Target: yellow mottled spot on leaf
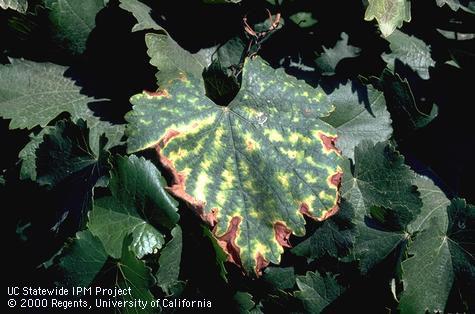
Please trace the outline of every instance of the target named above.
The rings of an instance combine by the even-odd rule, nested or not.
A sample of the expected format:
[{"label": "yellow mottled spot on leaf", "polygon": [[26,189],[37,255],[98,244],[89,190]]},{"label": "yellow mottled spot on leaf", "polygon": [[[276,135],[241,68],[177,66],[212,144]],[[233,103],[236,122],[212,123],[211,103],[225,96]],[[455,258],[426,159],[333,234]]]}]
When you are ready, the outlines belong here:
[{"label": "yellow mottled spot on leaf", "polygon": [[259,213],[257,211],[253,210],[252,209],[249,213],[250,216],[254,218],[258,218],[259,217]]},{"label": "yellow mottled spot on leaf", "polygon": [[142,119],[138,120],[141,121],[139,122],[145,125],[149,125],[153,122],[151,120],[147,120]]},{"label": "yellow mottled spot on leaf", "polygon": [[335,198],[331,195],[324,192],[326,191],[321,191],[319,194],[320,201],[321,200],[333,201],[334,199]]},{"label": "yellow mottled spot on leaf", "polygon": [[268,137],[271,142],[283,142],[284,140],[284,139],[281,133],[274,129],[265,129],[264,131],[264,135],[266,135]]},{"label": "yellow mottled spot on leaf", "polygon": [[185,157],[189,154],[189,151],[180,147],[177,151],[173,151],[169,153],[168,158],[170,160],[174,163],[176,163],[176,161],[180,160]]},{"label": "yellow mottled spot on leaf", "polygon": [[282,172],[278,172],[276,177],[277,177],[278,182],[284,186],[285,188],[289,188],[290,187],[290,183],[289,181],[290,175],[287,173]]},{"label": "yellow mottled spot on leaf", "polygon": [[217,194],[217,199],[218,205],[219,203],[222,207],[226,202],[227,198],[226,197],[226,193],[223,191],[219,191]]},{"label": "yellow mottled spot on leaf", "polygon": [[309,95],[310,94],[306,91],[305,90],[302,94],[303,97],[308,97]]},{"label": "yellow mottled spot on leaf", "polygon": [[289,137],[289,139],[290,143],[295,144],[298,142],[300,135],[300,134],[293,132],[295,133],[292,133]]},{"label": "yellow mottled spot on leaf", "polygon": [[316,199],[316,197],[315,195],[311,195],[307,197],[302,201],[308,206],[309,213],[310,212],[312,213],[314,211],[313,206]]},{"label": "yellow mottled spot on leaf", "polygon": [[249,132],[246,132],[244,136],[244,139],[247,151],[252,151],[260,149],[260,144],[253,139],[253,134]]},{"label": "yellow mottled spot on leaf", "polygon": [[313,158],[314,157],[308,156],[306,158],[305,156],[305,161],[310,165],[314,167],[316,167],[318,165]]},{"label": "yellow mottled spot on leaf", "polygon": [[205,159],[201,162],[200,167],[205,170],[209,170],[212,164],[212,161],[209,159]]},{"label": "yellow mottled spot on leaf", "polygon": [[281,153],[285,155],[290,159],[301,161],[304,159],[304,152],[290,149],[286,149],[282,147],[279,148],[279,149]]},{"label": "yellow mottled spot on leaf", "polygon": [[317,180],[316,176],[312,175],[308,173],[307,172],[304,176],[305,179],[307,183],[316,183],[317,181]]},{"label": "yellow mottled spot on leaf", "polygon": [[251,243],[252,250],[252,254],[255,258],[259,254],[261,254],[264,258],[269,251],[270,253],[270,249],[265,245],[259,241],[257,240],[252,240]]},{"label": "yellow mottled spot on leaf", "polygon": [[204,171],[199,174],[196,182],[196,186],[194,191],[193,194],[196,199],[202,201],[206,201],[207,190],[206,186],[213,181],[208,175],[207,172],[204,172]]}]

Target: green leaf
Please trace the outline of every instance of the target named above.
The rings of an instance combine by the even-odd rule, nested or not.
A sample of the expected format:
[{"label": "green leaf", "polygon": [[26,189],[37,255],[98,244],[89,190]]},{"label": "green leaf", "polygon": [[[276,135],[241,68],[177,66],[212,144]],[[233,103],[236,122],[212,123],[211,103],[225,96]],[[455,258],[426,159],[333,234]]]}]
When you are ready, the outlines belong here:
[{"label": "green leaf", "polygon": [[28,179],[36,182],[37,177],[36,164],[36,151],[40,145],[43,141],[44,135],[48,134],[55,128],[51,126],[45,126],[38,134],[30,133],[30,141],[25,146],[19,153],[19,157],[22,161],[20,172],[20,178],[23,180]]},{"label": "green leaf", "polygon": [[341,174],[340,166],[342,159],[334,145],[336,130],[318,118],[327,116],[334,108],[321,89],[315,89],[285,74],[283,69],[274,70],[259,58],[245,61],[241,90],[227,107],[215,105],[200,89],[200,81],[193,76],[176,79],[165,89],[156,94],[145,92],[130,98],[135,110],[127,114],[128,128],[128,152],[134,152],[154,147],[162,164],[173,176],[173,186],[169,189],[175,196],[184,200],[206,221],[215,226],[214,233],[228,252],[230,260],[242,265],[246,272],[258,272],[269,262],[278,264],[290,232],[300,236],[305,233],[303,213],[317,220],[324,220],[338,210],[338,185]]},{"label": "green leaf", "polygon": [[378,22],[380,29],[384,37],[391,35],[396,28],[401,28],[404,22],[410,22],[411,18],[410,6],[410,2],[406,0],[368,0],[368,6],[366,10],[364,19],[367,21],[370,21],[374,19]]},{"label": "green leaf", "polygon": [[415,183],[417,185],[423,205],[420,213],[415,220],[410,223],[408,227],[409,232],[413,233],[427,229],[432,218],[434,217],[444,225],[447,224],[443,221],[447,219],[447,213],[446,209],[450,202],[443,192],[429,179],[425,177],[417,175]]},{"label": "green leaf", "polygon": [[131,157],[117,157],[110,181],[110,189],[113,196],[100,198],[94,202],[94,209],[90,212],[88,226],[91,232],[100,239],[109,255],[118,259],[123,249],[121,244],[128,234],[132,234],[132,250],[140,258],[147,254],[155,253],[164,243],[163,235],[153,226],[160,225],[171,227],[175,224],[179,217],[176,212],[175,201],[164,191],[163,186],[164,181],[159,172],[152,163],[142,158]]},{"label": "green leaf", "polygon": [[319,57],[315,59],[315,62],[318,67],[323,75],[334,75],[338,63],[344,59],[357,57],[362,49],[349,45],[348,44],[349,35],[342,31],[341,36],[341,40],[338,40],[333,48],[329,48],[323,47],[323,53]]},{"label": "green leaf", "polygon": [[36,179],[38,183],[45,185],[56,186],[68,177],[74,176],[85,177],[84,181],[91,179],[95,180],[105,174],[109,171],[109,166],[108,159],[110,154],[104,150],[107,139],[103,137],[94,140],[99,140],[99,152],[92,151],[89,141],[89,131],[86,124],[83,120],[78,120],[77,124],[64,120],[58,122],[55,127],[50,129],[44,133],[42,142],[38,146],[36,153],[36,165],[31,165],[36,167],[24,169],[31,174],[36,173]]},{"label": "green leaf", "polygon": [[475,1],[463,1],[460,4],[460,0],[436,0],[437,5],[440,7],[444,6],[446,3],[452,10],[457,11],[461,9],[466,12],[470,13],[475,14]]},{"label": "green leaf", "polygon": [[302,11],[304,12],[299,12],[294,14],[289,17],[289,19],[298,25],[299,27],[304,28],[310,27],[316,24],[317,20],[313,17],[312,12],[306,12]]},{"label": "green leaf", "polygon": [[203,235],[209,239],[214,249],[216,256],[216,265],[218,268],[220,275],[221,278],[226,282],[228,282],[227,277],[227,271],[224,264],[227,260],[227,255],[223,248],[222,248],[218,242],[218,241],[211,231],[207,226],[202,225],[203,231]]},{"label": "green leaf", "polygon": [[444,312],[445,306],[456,277],[469,282],[475,280],[475,258],[472,251],[470,252],[467,245],[474,244],[475,206],[466,204],[464,200],[454,198],[447,210],[447,216],[441,215],[431,216],[425,225],[425,229],[416,236],[408,251],[411,257],[402,263],[403,272],[402,277],[404,285],[404,290],[400,302],[400,310],[404,313]]},{"label": "green leaf", "polygon": [[156,23],[150,15],[151,11],[150,7],[137,0],[120,0],[120,4],[119,7],[133,14],[137,21],[137,24],[133,26],[132,31],[133,32],[152,29],[157,30],[165,30]]},{"label": "green leaf", "polygon": [[[133,305],[126,306],[122,309],[123,313],[156,313],[157,309],[150,306],[151,302],[155,300],[149,289],[156,283],[151,273],[151,271],[142,261],[137,259],[133,251],[129,249],[132,240],[130,236],[123,240],[125,241],[122,246],[123,250],[119,261],[115,262],[116,270],[115,282],[114,284],[117,288],[130,290],[130,294],[122,295],[121,299],[127,303]],[[142,305],[145,304],[145,307],[137,306],[137,300],[140,300]]]},{"label": "green leaf", "polygon": [[[422,204],[419,194],[413,183],[415,179],[415,174],[404,163],[404,157],[397,152],[392,146],[382,142],[374,144],[369,141],[364,141],[355,148],[355,166],[352,172],[354,178],[343,178],[344,186],[342,189],[343,197],[348,193],[360,193],[365,214],[369,214],[371,209],[378,208],[383,208],[388,211],[384,211],[385,217],[374,217],[382,223],[397,229],[402,230],[412,220],[419,214]],[[355,207],[363,208],[358,203]]]},{"label": "green leaf", "polygon": [[435,65],[435,61],[431,57],[431,47],[423,42],[423,41],[416,37],[408,35],[396,29],[391,35],[386,38],[390,44],[391,54],[383,54],[382,57],[389,67],[394,73],[396,60],[398,60],[412,69],[417,72],[422,79],[429,79],[429,67],[433,67]]},{"label": "green leaf", "polygon": [[353,89],[354,84],[347,83],[337,89],[329,95],[330,101],[334,104],[336,109],[327,117],[321,119],[337,129],[338,137],[337,146],[342,152],[344,156],[354,159],[354,148],[364,140],[370,140],[376,142],[384,141],[390,138],[392,131],[390,115],[386,108],[385,99],[383,93],[370,86],[367,87],[358,85]]},{"label": "green leaf", "polygon": [[107,260],[108,256],[104,249],[100,240],[89,231],[85,230],[77,233],[75,238],[71,245],[64,250],[63,256],[60,260],[59,265],[63,272],[65,277],[66,284],[71,287],[75,287],[79,286],[86,287],[90,285],[96,276],[103,267]]},{"label": "green leaf", "polygon": [[322,276],[316,272],[307,272],[305,276],[298,276],[296,280],[299,290],[300,291],[295,292],[295,296],[302,301],[304,308],[307,313],[320,313],[339,296],[344,292],[344,288],[337,282],[335,278],[329,274]]},{"label": "green leaf", "polygon": [[[202,74],[207,65],[205,58],[199,54],[192,54],[179,46],[168,34],[153,34],[151,33],[146,35],[145,40],[148,48],[147,52],[151,59],[150,63],[158,69],[157,80],[158,84],[161,88],[165,88],[175,79],[186,76],[192,76],[202,81]],[[196,87],[204,90],[204,83],[202,82]]]},{"label": "green leaf", "polygon": [[264,281],[270,284],[276,289],[282,289],[280,290],[290,289],[294,287],[296,278],[295,277],[294,267],[287,267],[283,268],[277,267],[270,267],[265,270],[263,277]]},{"label": "green leaf", "polygon": [[43,0],[44,5],[49,9],[49,18],[55,31],[54,34],[59,42],[66,48],[74,54],[82,54],[86,48],[86,43],[90,33],[95,28],[95,17],[98,12],[105,7],[104,0],[84,0],[80,1],[72,0]]},{"label": "green leaf", "polygon": [[355,236],[355,231],[351,222],[351,218],[352,213],[349,213],[349,207],[344,199],[340,205],[340,212],[328,220],[324,221],[310,237],[299,244],[292,249],[292,253],[293,253],[299,256],[304,256],[311,260],[320,258],[326,255],[334,257],[341,257],[348,254],[353,245]]},{"label": "green leaf", "polygon": [[96,102],[96,100],[80,93],[81,89],[71,78],[65,77],[66,67],[50,63],[38,63],[26,60],[12,59],[10,65],[0,65],[0,116],[6,119],[11,119],[9,127],[13,129],[20,128],[26,128],[30,129],[38,125],[44,127],[64,111],[69,112],[74,120],[82,119],[86,121],[89,128],[99,136],[104,132],[109,140],[109,146],[113,146],[120,142],[123,132],[123,125],[113,125],[94,116],[93,112],[88,108],[88,104]]},{"label": "green leaf", "polygon": [[387,101],[388,108],[394,121],[399,128],[394,128],[401,133],[403,130],[410,131],[423,127],[430,123],[438,114],[438,107],[434,104],[428,113],[422,112],[417,106],[407,79],[403,79],[397,74],[392,74],[389,70],[385,69],[382,74],[380,80],[382,84]]},{"label": "green leaf", "polygon": [[181,257],[182,251],[182,231],[180,227],[176,226],[171,232],[173,237],[162,250],[160,255],[159,262],[160,267],[156,275],[157,281],[158,284],[167,295],[173,295],[174,290],[178,287],[183,285],[183,282],[178,281],[178,277],[180,272]]},{"label": "green leaf", "polygon": [[26,0],[0,0],[0,8],[5,9],[11,9],[17,11],[21,13],[26,13],[28,6],[28,1]]},{"label": "green leaf", "polygon": [[252,295],[246,292],[237,291],[233,297],[233,299],[236,303],[237,307],[237,312],[240,313],[244,314],[253,313],[257,314],[258,313],[262,313],[253,300]]}]

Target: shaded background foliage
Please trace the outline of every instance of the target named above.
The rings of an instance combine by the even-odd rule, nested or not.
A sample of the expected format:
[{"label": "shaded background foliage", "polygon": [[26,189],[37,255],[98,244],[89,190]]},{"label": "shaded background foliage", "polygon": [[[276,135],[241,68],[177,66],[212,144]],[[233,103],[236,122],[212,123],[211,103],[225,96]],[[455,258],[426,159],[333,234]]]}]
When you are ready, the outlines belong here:
[{"label": "shaded background foliage", "polygon": [[[412,169],[431,178],[449,198],[464,197],[468,203],[475,203],[471,179],[474,174],[475,140],[471,116],[473,104],[473,81],[475,16],[463,10],[454,11],[448,6],[438,7],[436,1],[411,1],[412,22],[404,24],[402,31],[423,40],[430,48],[430,56],[437,66],[428,67],[428,79],[424,79],[409,66],[396,59],[393,71],[408,81],[419,110],[429,113],[434,103],[438,108],[438,116],[424,128],[411,127],[409,117],[398,111],[397,96],[391,97],[391,89],[376,80],[387,66],[381,54],[390,52],[389,42],[381,37],[376,23],[364,21],[365,7],[360,1],[279,1],[276,7],[265,1],[243,1],[238,4],[208,4],[196,0],[187,2],[143,0],[153,9],[152,16],[180,46],[193,53],[201,49],[223,44],[235,36],[245,39],[242,23],[243,15],[254,24],[267,18],[266,7],[283,15],[285,25],[262,44],[259,54],[274,67],[283,66],[288,73],[305,80],[312,86],[321,86],[329,94],[351,80],[353,88],[359,93],[357,79],[370,80],[384,90],[394,129],[393,140]],[[30,1],[26,15],[10,10],[0,10],[0,62],[7,64],[10,57],[70,66],[65,75],[75,80],[85,95],[104,100],[108,107],[92,102],[88,106],[98,118],[117,124],[125,124],[124,115],[131,110],[129,97],[144,90],[156,90],[155,68],[149,63],[143,32],[130,32],[136,21],[132,15],[119,7],[119,1],[111,1],[95,16],[95,25],[87,39],[83,53],[72,51],[55,37],[56,30],[48,16],[49,12],[40,1]],[[4,146],[1,164],[2,178],[7,179],[0,192],[7,215],[5,222],[7,251],[12,256],[8,261],[9,283],[18,285],[51,284],[62,279],[57,266],[49,267],[56,252],[85,224],[78,219],[61,220],[65,207],[72,212],[80,212],[89,205],[91,185],[68,181],[49,189],[27,180],[19,180],[18,152],[29,142],[29,130],[8,130],[9,120],[1,119],[0,124]],[[249,295],[236,295],[237,290],[249,292],[265,311],[301,311],[304,307],[291,293],[294,283],[276,289],[276,284],[290,277],[277,270],[273,280],[269,274],[258,280],[244,277],[235,266],[228,267],[228,282],[224,281],[217,270],[214,248],[203,232],[199,219],[190,211],[180,210],[180,224],[183,231],[183,253],[179,277],[188,281],[182,295],[191,298],[211,298],[217,310],[229,308],[229,304],[245,304]],[[301,276],[308,270],[338,275],[339,284],[351,287],[326,308],[327,312],[339,312],[349,306],[369,312],[379,312],[397,309],[398,304],[388,286],[401,259],[401,250],[394,250],[366,275],[361,275],[356,262],[342,262],[334,255],[323,254],[308,264],[306,258],[286,250],[279,269],[294,267],[295,273]],[[347,34],[348,45],[359,48],[349,53],[345,44],[341,53],[354,57],[338,60],[328,76],[314,60],[346,37],[342,33]],[[454,285],[445,311],[465,311],[468,304],[460,299],[458,290]],[[316,23],[306,28],[289,18],[299,12],[309,12]],[[322,223],[308,221],[307,232],[309,236],[322,227]],[[104,276],[95,279],[95,284],[103,284],[111,274],[104,271]],[[125,154],[125,147],[114,147],[112,153]],[[107,194],[106,189],[95,189],[96,197]],[[304,239],[291,238],[293,244],[301,243]],[[69,116],[65,112],[54,121]]]}]

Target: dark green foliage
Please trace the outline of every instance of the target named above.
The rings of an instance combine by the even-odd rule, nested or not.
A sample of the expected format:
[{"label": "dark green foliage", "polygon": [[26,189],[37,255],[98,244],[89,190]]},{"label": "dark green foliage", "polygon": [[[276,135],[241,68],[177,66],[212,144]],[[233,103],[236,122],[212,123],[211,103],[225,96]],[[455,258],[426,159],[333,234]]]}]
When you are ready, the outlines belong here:
[{"label": "dark green foliage", "polygon": [[[473,96],[473,51],[475,1],[449,0],[412,1],[404,0],[335,1],[271,0],[213,0],[179,1],[119,0],[0,0],[0,124],[3,147],[0,168],[0,193],[7,219],[7,286],[117,287],[131,292],[113,299],[127,305],[113,309],[99,309],[126,313],[185,312],[248,313],[338,313],[345,312],[386,313],[470,313],[475,311],[475,212],[471,172],[475,147],[471,108]],[[200,308],[169,307],[174,299],[204,302]],[[97,296],[83,296],[95,311]],[[144,308],[128,305],[140,299]]]}]

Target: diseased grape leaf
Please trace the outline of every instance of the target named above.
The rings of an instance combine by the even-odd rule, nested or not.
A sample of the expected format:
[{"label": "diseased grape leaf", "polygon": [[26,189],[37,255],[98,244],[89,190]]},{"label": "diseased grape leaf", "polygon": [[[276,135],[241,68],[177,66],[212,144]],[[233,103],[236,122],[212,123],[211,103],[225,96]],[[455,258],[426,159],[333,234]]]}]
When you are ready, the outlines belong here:
[{"label": "diseased grape leaf", "polygon": [[455,279],[471,282],[472,288],[475,277],[475,260],[473,247],[475,224],[475,206],[467,204],[462,199],[454,199],[448,207],[445,216],[442,211],[437,215],[431,215],[421,226],[425,228],[416,235],[408,250],[410,257],[402,263],[404,288],[399,305],[401,312],[408,313],[443,312]]},{"label": "diseased grape leaf", "polygon": [[380,29],[384,37],[391,35],[396,28],[401,28],[404,22],[410,22],[411,18],[410,5],[410,1],[404,0],[368,0],[368,6],[366,10],[364,19],[367,21],[370,21],[374,19],[378,22]]},{"label": "diseased grape leaf", "polygon": [[320,313],[331,303],[344,292],[345,289],[336,281],[335,277],[329,274],[322,276],[317,272],[307,272],[305,276],[298,276],[296,280],[299,290],[300,291],[295,292],[295,296],[302,301],[304,308],[307,313]]},{"label": "diseased grape leaf", "polygon": [[162,189],[165,183],[158,170],[150,161],[134,156],[127,157],[117,157],[115,166],[112,172],[109,187],[113,196],[96,199],[94,209],[89,213],[88,229],[101,240],[107,253],[114,258],[118,258],[123,250],[122,245],[123,241],[130,233],[132,236],[132,251],[140,258],[147,254],[150,254],[161,248],[164,243],[163,235],[154,226],[162,226],[172,228],[179,218],[176,207],[176,202]]},{"label": "diseased grape leaf", "polygon": [[119,7],[133,14],[137,21],[137,24],[133,26],[132,31],[133,32],[152,29],[157,30],[165,30],[157,24],[153,19],[150,14],[151,10],[148,6],[137,0],[120,0],[120,4]]},{"label": "diseased grape leaf", "polygon": [[96,14],[105,7],[105,0],[84,0],[80,1],[72,0],[43,0],[45,7],[49,9],[49,18],[54,29],[54,34],[59,42],[73,54],[82,54],[86,48],[86,43],[90,33],[94,29]]},{"label": "diseased grape leaf", "polygon": [[[56,186],[68,178],[73,176],[85,178],[77,181],[84,183],[91,181],[90,184],[94,185],[98,178],[108,173],[110,167],[108,161],[110,154],[104,150],[107,140],[104,136],[97,138],[90,138],[89,131],[85,122],[80,120],[75,124],[67,120],[62,120],[57,123],[55,127],[50,129],[44,133],[43,138],[36,151],[36,155],[35,164],[26,164],[34,167],[24,170],[31,174],[36,173],[36,181],[40,184],[52,186]],[[98,151],[91,150],[90,140],[98,140]]]},{"label": "diseased grape leaf", "polygon": [[338,40],[333,48],[329,48],[323,47],[323,52],[315,60],[316,65],[320,70],[323,75],[334,75],[338,63],[344,59],[349,58],[353,58],[358,56],[361,50],[360,48],[349,45],[348,42],[349,37],[345,32],[341,32],[341,40]]},{"label": "diseased grape leaf", "polygon": [[159,269],[156,275],[157,283],[167,295],[175,295],[178,290],[182,290],[184,286],[184,283],[178,280],[180,269],[182,249],[182,229],[177,225],[171,232],[172,238],[162,250],[159,260]]},{"label": "diseased grape leaf", "polygon": [[81,88],[71,79],[65,76],[66,67],[50,63],[39,63],[18,59],[11,59],[11,65],[0,65],[0,116],[6,119],[11,119],[9,129],[24,128],[30,129],[38,125],[44,127],[63,112],[69,112],[73,120],[82,119],[86,121],[89,129],[99,137],[104,132],[109,140],[109,146],[118,145],[123,134],[123,125],[113,125],[106,121],[101,120],[88,108],[88,104],[96,102],[94,98],[81,94]]},{"label": "diseased grape leaf", "polygon": [[386,103],[383,93],[370,86],[363,86],[348,83],[345,85],[341,86],[329,95],[330,100],[335,106],[335,110],[329,116],[321,119],[337,129],[338,137],[337,145],[344,155],[354,160],[354,149],[362,140],[371,140],[375,142],[385,141],[390,138],[392,131],[390,114],[386,109]]},{"label": "diseased grape leaf", "polygon": [[63,257],[60,259],[59,266],[63,271],[65,282],[69,287],[78,287],[76,286],[88,287],[107,261],[108,256],[104,249],[100,240],[89,231],[85,230],[77,233],[73,241],[63,252]]},{"label": "diseased grape leaf", "polygon": [[388,65],[388,68],[394,72],[396,60],[400,61],[404,64],[409,66],[413,70],[417,72],[421,78],[426,80],[429,79],[429,67],[433,67],[435,65],[435,61],[431,57],[431,47],[418,38],[413,36],[410,36],[396,29],[391,35],[386,38],[386,39],[390,44],[391,53],[387,54],[385,53],[381,56]]},{"label": "diseased grape leaf", "polygon": [[241,89],[234,100],[226,107],[217,105],[204,95],[200,87],[200,80],[192,76],[181,76],[169,84],[168,88],[155,93],[145,92],[131,98],[134,109],[125,116],[128,123],[128,151],[133,152],[151,148],[155,148],[162,165],[173,175],[172,194],[188,203],[204,220],[215,226],[214,233],[229,255],[229,260],[243,266],[247,273],[260,271],[268,262],[279,264],[283,246],[288,246],[288,236],[292,233],[300,236],[305,233],[303,213],[317,220],[324,220],[338,211],[338,188],[341,172],[340,165],[342,158],[334,144],[336,133],[332,127],[318,118],[327,116],[334,108],[321,89],[315,89],[285,74],[282,69],[274,70],[259,57],[245,62]]},{"label": "diseased grape leaf", "polygon": [[28,1],[26,0],[0,0],[0,8],[5,9],[11,9],[17,11],[21,13],[26,13],[26,12],[28,8]]}]

